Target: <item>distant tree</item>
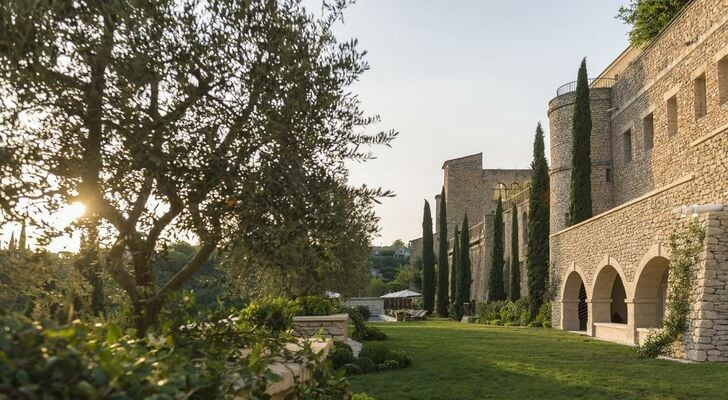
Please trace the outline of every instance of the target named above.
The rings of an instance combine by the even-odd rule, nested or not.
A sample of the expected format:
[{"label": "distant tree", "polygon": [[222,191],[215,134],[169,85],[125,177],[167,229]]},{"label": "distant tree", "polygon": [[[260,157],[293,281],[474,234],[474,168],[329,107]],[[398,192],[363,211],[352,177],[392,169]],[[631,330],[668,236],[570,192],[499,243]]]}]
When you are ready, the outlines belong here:
[{"label": "distant tree", "polygon": [[648,43],[661,32],[690,0],[631,0],[628,6],[623,6],[619,8],[617,18],[622,20],[626,24],[632,25],[632,29],[629,33],[631,43],[636,46],[640,46]]},{"label": "distant tree", "polygon": [[548,166],[544,151],[544,134],[539,122],[536,129],[533,151],[533,160],[531,164],[531,183],[528,222],[528,240],[526,261],[529,293],[531,301],[531,317],[535,318],[546,296],[549,279],[549,195],[550,187]]},{"label": "distant tree", "polygon": [[12,251],[16,250],[17,244],[16,245],[15,232],[13,231],[11,231],[11,235],[8,246],[8,250]]},{"label": "distant tree", "polygon": [[102,260],[99,249],[98,224],[96,220],[85,218],[81,225],[81,237],[78,255],[74,262],[75,267],[83,277],[91,285],[91,311],[94,316],[102,315],[106,313],[103,282],[102,276],[103,270]]},{"label": "distant tree", "polygon": [[395,240],[394,240],[390,247],[397,249],[404,247],[405,247],[405,244],[403,240],[401,239],[397,239]]},{"label": "distant tree", "polygon": [[448,245],[447,217],[445,191],[443,187],[440,198],[439,228],[438,226],[439,240],[438,263],[438,278],[437,311],[439,316],[444,317],[448,317],[449,299],[449,282]]},{"label": "distant tree", "polygon": [[23,251],[28,249],[27,247],[26,226],[26,222],[24,218],[21,224],[21,228],[20,235],[18,241],[18,250],[19,250]]},{"label": "distant tree", "polygon": [[422,227],[423,237],[422,259],[423,265],[422,273],[423,295],[423,308],[432,314],[434,307],[435,288],[436,282],[434,274],[435,257],[433,247],[433,237],[431,212],[429,203],[425,201],[424,206]]},{"label": "distant tree", "polygon": [[414,286],[416,291],[421,291],[422,289],[422,259],[421,257],[417,257],[412,264],[413,265],[415,274],[414,279]]},{"label": "distant tree", "polygon": [[572,151],[571,185],[570,200],[570,226],[592,217],[591,181],[591,167],[590,144],[592,125],[589,92],[589,86],[587,74],[586,59],[584,58],[579,69],[578,74],[574,107],[572,138],[573,142]]},{"label": "distant tree", "polygon": [[469,227],[467,214],[465,214],[462,225],[462,231],[460,234],[458,261],[459,266],[458,271],[458,283],[456,289],[456,296],[454,308],[457,321],[463,317],[463,304],[470,300],[472,278],[471,275],[471,265],[469,247]]},{"label": "distant tree", "polygon": [[378,297],[383,295],[387,293],[386,283],[380,279],[375,277],[371,279],[368,285],[365,290],[365,295],[371,297]]},{"label": "distant tree", "polygon": [[[359,99],[348,89],[369,67],[355,41],[340,42],[332,32],[348,1],[328,2],[321,13],[311,13],[298,1],[83,1],[13,1],[0,4],[0,149],[12,148],[12,166],[1,165],[0,192],[12,198],[0,200],[3,213],[17,198],[38,199],[31,207],[42,207],[50,214],[69,203],[83,202],[89,215],[99,219],[112,244],[103,266],[127,295],[137,334],[144,335],[172,294],[197,274],[219,246],[238,249],[229,266],[278,272],[307,292],[317,291],[320,278],[337,272],[342,285],[351,265],[365,271],[370,237],[378,230],[372,202],[387,192],[348,184],[347,160],[366,160],[372,157],[366,146],[389,143],[397,133],[366,131],[378,118],[364,114]],[[157,284],[154,259],[159,248],[178,233],[192,233],[200,244],[194,256],[166,282]]]},{"label": "distant tree", "polygon": [[499,196],[493,221],[493,240],[491,248],[491,258],[492,262],[489,275],[488,296],[488,301],[497,301],[506,300],[506,296],[504,288],[504,279],[503,272],[505,264],[504,255],[504,232],[503,211],[502,200]]},{"label": "distant tree", "polygon": [[459,258],[460,250],[459,246],[460,240],[460,235],[459,230],[456,224],[454,233],[453,252],[452,261],[450,281],[450,307],[452,310],[456,300],[457,290],[459,279],[460,269],[461,271],[460,256]]},{"label": "distant tree", "polygon": [[520,298],[520,288],[521,284],[519,256],[518,225],[518,212],[517,205],[514,201],[511,211],[512,215],[511,242],[511,248],[510,283],[509,288],[510,296],[510,300],[515,301]]}]

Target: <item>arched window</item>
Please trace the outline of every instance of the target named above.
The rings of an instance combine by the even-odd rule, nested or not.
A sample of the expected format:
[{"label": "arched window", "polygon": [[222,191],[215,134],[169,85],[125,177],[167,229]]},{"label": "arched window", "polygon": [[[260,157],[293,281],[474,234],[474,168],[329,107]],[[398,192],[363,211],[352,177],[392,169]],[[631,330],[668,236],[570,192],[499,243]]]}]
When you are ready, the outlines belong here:
[{"label": "arched window", "polygon": [[496,201],[500,198],[504,200],[508,198],[508,187],[503,183],[497,183],[493,188],[493,200]]},{"label": "arched window", "polygon": [[511,185],[511,191],[510,195],[513,196],[520,192],[521,190],[519,183],[515,182],[514,181]]}]

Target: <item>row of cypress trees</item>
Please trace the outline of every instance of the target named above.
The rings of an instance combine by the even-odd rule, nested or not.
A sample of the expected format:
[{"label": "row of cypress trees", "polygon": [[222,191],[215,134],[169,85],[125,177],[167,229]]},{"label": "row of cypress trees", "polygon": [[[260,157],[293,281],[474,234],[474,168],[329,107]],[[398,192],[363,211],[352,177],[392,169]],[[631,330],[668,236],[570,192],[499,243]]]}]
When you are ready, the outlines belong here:
[{"label": "row of cypress trees", "polygon": [[425,201],[423,215],[423,254],[422,258],[423,266],[423,308],[431,314],[436,308],[438,316],[447,317],[452,312],[453,318],[460,319],[463,314],[463,304],[470,299],[471,273],[469,250],[469,226],[466,214],[462,223],[462,232],[455,226],[455,234],[452,269],[452,277],[450,275],[448,255],[447,216],[447,206],[443,188],[441,196],[439,226],[439,241],[437,263],[437,275],[435,275],[435,259],[433,247],[432,220],[429,202]]},{"label": "row of cypress trees", "polygon": [[[463,303],[469,300],[471,279],[469,249],[469,227],[466,214],[461,226],[462,232],[455,226],[452,271],[450,275],[448,259],[447,205],[443,187],[441,194],[439,224],[438,275],[434,277],[435,259],[433,248],[432,222],[429,203],[425,201],[423,224],[423,301],[426,310],[432,314],[435,304],[435,294],[437,290],[437,315],[448,316],[448,305],[452,306],[452,317],[459,320],[463,314]],[[526,263],[528,291],[531,298],[531,316],[535,317],[547,296],[549,277],[549,197],[550,187],[548,163],[545,157],[544,131],[538,122],[534,139],[530,197],[528,218]],[[592,127],[586,59],[583,59],[578,72],[572,131],[572,162],[569,225],[575,224],[592,217],[590,140]],[[519,298],[521,279],[519,266],[518,231],[518,212],[516,204],[512,205],[511,254],[510,275],[509,279],[510,293],[506,294],[503,272],[505,264],[504,256],[503,207],[502,200],[499,197],[494,218],[494,232],[491,253],[492,264],[490,270],[488,290],[488,299],[492,301],[505,300],[508,296],[513,302]]]}]

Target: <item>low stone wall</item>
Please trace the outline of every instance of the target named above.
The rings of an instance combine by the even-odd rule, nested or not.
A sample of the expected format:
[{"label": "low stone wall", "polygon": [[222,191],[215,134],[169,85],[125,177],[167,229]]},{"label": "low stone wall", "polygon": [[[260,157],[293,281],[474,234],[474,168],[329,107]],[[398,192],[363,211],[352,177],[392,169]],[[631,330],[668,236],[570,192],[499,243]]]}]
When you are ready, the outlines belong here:
[{"label": "low stone wall", "polygon": [[[313,370],[300,363],[279,361],[268,366],[270,370],[281,377],[281,380],[269,383],[266,389],[266,393],[270,396],[271,400],[283,400],[290,394],[291,390],[297,382],[305,382],[312,379]],[[321,359],[325,359],[333,346],[333,340],[328,339],[322,340],[315,340],[310,343],[312,351],[316,354],[320,355]],[[301,344],[289,343],[285,348],[291,352],[299,352],[302,348]]]},{"label": "low stone wall", "polygon": [[348,314],[336,314],[324,316],[297,316],[293,318],[294,335],[300,337],[306,338],[316,336],[321,332],[324,337],[344,342],[348,339],[348,322],[349,318]]},{"label": "low stone wall", "polygon": [[356,298],[352,298],[346,301],[345,305],[348,307],[353,307],[362,306],[367,307],[372,315],[385,315],[384,306],[384,300],[380,298],[376,297],[358,297]]}]

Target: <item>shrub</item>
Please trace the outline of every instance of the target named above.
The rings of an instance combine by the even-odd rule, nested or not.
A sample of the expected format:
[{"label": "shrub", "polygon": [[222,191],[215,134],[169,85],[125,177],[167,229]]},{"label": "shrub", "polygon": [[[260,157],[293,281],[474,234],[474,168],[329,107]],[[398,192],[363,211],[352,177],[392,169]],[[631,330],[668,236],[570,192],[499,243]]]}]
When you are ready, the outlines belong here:
[{"label": "shrub", "polygon": [[241,314],[244,319],[248,321],[255,327],[265,328],[274,333],[286,331],[292,326],[292,318],[298,311],[298,305],[294,302],[281,298],[265,298],[252,303],[242,310]]},{"label": "shrub", "polygon": [[387,335],[378,328],[367,326],[364,318],[360,312],[355,308],[348,309],[350,317],[354,326],[354,329],[351,336],[354,340],[361,341],[369,340],[370,341],[381,341],[387,339]]},{"label": "shrub", "polygon": [[344,343],[340,342],[334,342],[334,347],[328,356],[328,360],[330,360],[332,364],[333,368],[338,369],[344,367],[348,364],[354,364],[356,360],[353,354],[351,347]]},{"label": "shrub", "polygon": [[365,362],[368,367],[375,366],[377,371],[382,371],[400,369],[410,366],[412,362],[411,358],[405,353],[401,351],[393,351],[384,346],[371,344],[364,346],[360,354],[360,366],[363,370],[365,369],[361,362]]},{"label": "shrub", "polygon": [[488,324],[492,320],[500,319],[500,310],[506,303],[502,301],[497,301],[495,302],[481,302],[477,304],[476,309],[477,307],[478,321],[482,323]]},{"label": "shrub", "polygon": [[551,328],[551,321],[552,307],[551,302],[546,302],[542,304],[536,317],[529,325],[530,326],[540,327]]},{"label": "shrub", "polygon": [[335,300],[319,296],[300,296],[295,301],[298,306],[297,315],[315,316],[330,315],[339,312],[340,308],[337,301]]},{"label": "shrub", "polygon": [[365,393],[358,393],[353,395],[351,400],[377,400]]},{"label": "shrub", "polygon": [[[283,336],[271,337],[267,330],[254,330],[246,320],[231,321],[229,309],[211,313],[201,313],[193,323],[181,326],[168,326],[143,340],[133,336],[134,330],[125,332],[114,324],[86,324],[76,321],[72,325],[52,326],[34,322],[21,315],[0,313],[0,393],[2,398],[25,399],[87,399],[94,398],[125,399],[148,398],[168,399],[177,398],[201,399],[224,398],[264,398],[267,383],[278,378],[267,371],[267,366],[279,357],[312,365],[317,358],[308,348],[296,353],[282,352],[286,342]],[[326,363],[317,365],[314,370],[314,382],[296,385],[294,392],[313,387],[318,393],[333,396],[320,398],[344,398],[348,392],[348,385],[345,380],[334,377]],[[251,352],[240,352],[244,348],[255,349]]]},{"label": "shrub", "polygon": [[367,357],[360,354],[359,358],[357,359],[356,364],[362,373],[366,373],[376,371],[376,364],[372,359]]},{"label": "shrub", "polygon": [[365,321],[370,319],[371,317],[371,312],[369,308],[365,306],[360,305],[355,307],[356,311],[362,316]]}]

